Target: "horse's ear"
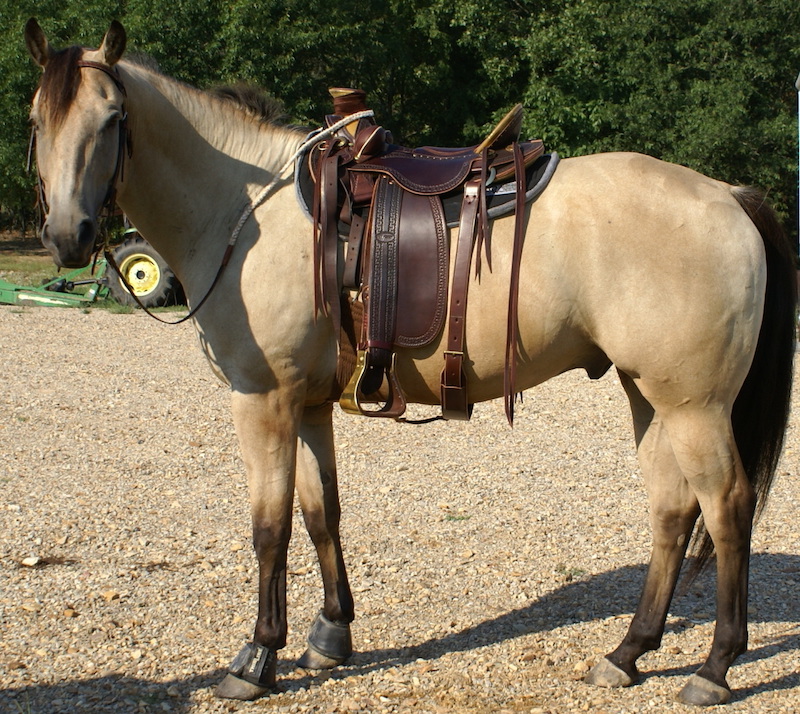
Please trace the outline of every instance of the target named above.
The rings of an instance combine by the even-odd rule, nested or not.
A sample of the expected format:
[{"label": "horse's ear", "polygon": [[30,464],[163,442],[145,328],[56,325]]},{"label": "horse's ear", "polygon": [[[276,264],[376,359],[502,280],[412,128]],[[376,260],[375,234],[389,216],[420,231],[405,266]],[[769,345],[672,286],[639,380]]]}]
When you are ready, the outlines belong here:
[{"label": "horse's ear", "polygon": [[53,56],[54,52],[45,35],[35,18],[30,18],[27,22],[25,28],[25,39],[27,47],[32,57],[41,67],[45,67],[50,58]]},{"label": "horse's ear", "polygon": [[126,45],[126,33],[124,27],[118,21],[114,20],[104,38],[99,51],[104,62],[110,66],[112,66],[118,62],[124,52]]}]

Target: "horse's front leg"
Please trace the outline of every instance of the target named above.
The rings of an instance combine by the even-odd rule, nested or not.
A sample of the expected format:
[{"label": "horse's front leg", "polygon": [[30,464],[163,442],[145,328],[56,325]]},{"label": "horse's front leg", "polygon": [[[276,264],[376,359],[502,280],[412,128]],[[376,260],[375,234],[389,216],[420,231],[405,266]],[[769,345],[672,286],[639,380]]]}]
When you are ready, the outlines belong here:
[{"label": "horse's front leg", "polygon": [[277,650],[285,646],[287,633],[286,594],[287,551],[291,532],[298,429],[302,408],[293,394],[276,390],[265,394],[245,394],[234,392],[232,400],[234,422],[247,473],[252,515],[253,541],[259,568],[258,614],[252,643],[246,645],[229,666],[229,673],[216,689],[217,697],[250,700],[257,698],[274,688],[276,681]]},{"label": "horse's front leg", "polygon": [[308,638],[308,648],[298,661],[299,666],[309,669],[329,669],[343,662],[353,653],[349,624],[354,618],[354,607],[343,556],[339,531],[340,509],[332,424],[332,404],[306,408],[300,428],[300,452],[297,465],[297,489],[306,527],[317,551],[324,587],[324,606],[312,625]]}]

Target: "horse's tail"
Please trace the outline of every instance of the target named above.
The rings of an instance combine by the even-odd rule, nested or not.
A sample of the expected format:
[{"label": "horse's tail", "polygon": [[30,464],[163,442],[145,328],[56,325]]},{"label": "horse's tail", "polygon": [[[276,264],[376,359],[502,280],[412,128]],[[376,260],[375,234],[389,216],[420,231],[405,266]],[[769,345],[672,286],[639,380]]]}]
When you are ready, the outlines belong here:
[{"label": "horse's tail", "polygon": [[[775,213],[765,202],[765,197],[759,190],[748,187],[732,187],[732,193],[761,234],[766,253],[767,274],[764,312],[756,350],[751,368],[733,406],[732,421],[735,439],[745,472],[756,493],[756,520],[763,512],[781,452],[789,416],[796,334],[797,274],[793,250]],[[710,536],[701,522],[694,536],[694,554],[697,559],[691,571],[690,578],[704,568],[714,550]]]}]

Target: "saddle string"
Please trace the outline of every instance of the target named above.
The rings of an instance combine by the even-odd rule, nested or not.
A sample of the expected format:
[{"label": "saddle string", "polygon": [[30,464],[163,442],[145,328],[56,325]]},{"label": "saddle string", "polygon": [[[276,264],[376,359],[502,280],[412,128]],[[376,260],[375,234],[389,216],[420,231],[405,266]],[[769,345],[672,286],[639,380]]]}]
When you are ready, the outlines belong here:
[{"label": "saddle string", "polygon": [[519,334],[518,315],[518,301],[520,281],[520,267],[524,237],[525,187],[525,171],[522,153],[518,143],[514,143],[513,148],[516,186],[515,209],[515,222],[512,255],[512,264],[507,317],[507,333],[504,378],[504,398],[505,412],[509,425],[513,427],[515,395],[517,354]]}]

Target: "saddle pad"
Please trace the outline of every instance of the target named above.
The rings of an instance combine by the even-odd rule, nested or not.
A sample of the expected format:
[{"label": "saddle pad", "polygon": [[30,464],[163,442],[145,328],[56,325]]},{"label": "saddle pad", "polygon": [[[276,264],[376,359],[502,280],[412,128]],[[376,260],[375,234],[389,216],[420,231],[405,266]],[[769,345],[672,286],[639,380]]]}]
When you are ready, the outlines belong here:
[{"label": "saddle pad", "polygon": [[[529,203],[537,199],[546,188],[555,171],[560,159],[556,152],[539,157],[526,171],[526,191],[525,202]],[[511,181],[507,183],[489,186],[486,191],[488,211],[488,218],[493,219],[512,214],[515,209],[516,181]],[[463,196],[462,191],[458,191],[443,198],[447,227],[455,227],[459,225],[461,206]]]},{"label": "saddle pad", "polygon": [[[527,169],[527,179],[526,203],[535,200],[544,191],[553,175],[560,160],[559,155],[554,152],[542,156]],[[311,206],[313,205],[313,197],[314,185],[308,169],[307,154],[297,158],[295,169],[295,192],[299,205],[308,219],[312,220]],[[513,213],[514,209],[515,186],[514,181],[500,186],[491,186],[487,191],[489,219],[492,219]],[[447,227],[458,226],[461,203],[463,196],[462,191],[456,191],[452,194],[444,197],[444,203]],[[340,223],[339,230],[342,239],[346,239],[350,227]]]}]

